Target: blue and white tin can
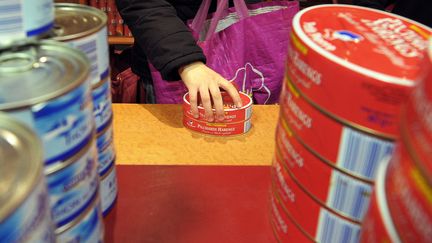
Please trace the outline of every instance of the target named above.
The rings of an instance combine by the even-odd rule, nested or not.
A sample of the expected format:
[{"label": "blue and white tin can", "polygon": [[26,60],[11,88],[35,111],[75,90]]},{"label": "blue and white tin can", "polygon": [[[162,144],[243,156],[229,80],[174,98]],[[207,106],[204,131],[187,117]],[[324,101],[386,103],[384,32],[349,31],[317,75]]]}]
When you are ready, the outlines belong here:
[{"label": "blue and white tin can", "polygon": [[79,4],[57,3],[55,5],[55,22],[51,39],[64,42],[75,48],[79,49],[85,53],[90,61],[91,67],[90,76],[91,84],[94,85],[109,77],[109,52],[107,30],[107,17],[105,13],[99,9],[84,5]]},{"label": "blue and white tin can", "polygon": [[94,126],[93,109],[90,85],[88,81],[89,66],[88,61],[82,53],[61,43],[50,41],[43,41],[34,44],[28,45],[11,50],[0,52],[0,111],[4,111],[22,121],[34,129],[43,143],[45,164],[49,166],[58,161],[62,161],[71,157],[83,148],[92,139]]},{"label": "blue and white tin can", "polygon": [[18,121],[2,113],[0,116],[0,206],[0,242],[6,242],[10,243],[21,242],[55,242],[54,231],[49,204],[49,200],[43,170],[42,145],[34,132]]},{"label": "blue and white tin can", "polygon": [[110,168],[115,164],[115,159],[116,155],[113,140],[113,132],[112,123],[110,123],[102,132],[97,135],[97,139],[98,161],[98,171],[101,176],[105,175]]},{"label": "blue and white tin can", "polygon": [[109,170],[105,174],[101,176],[100,189],[101,204],[102,208],[103,216],[106,216],[114,205],[117,198],[118,190],[117,178],[116,173],[116,168],[115,164],[112,164]]},{"label": "blue and white tin can", "polygon": [[111,83],[109,78],[103,80],[92,87],[92,93],[94,108],[93,112],[94,114],[96,128],[96,132],[99,133],[107,126],[109,125],[113,115],[112,107],[111,88]]},{"label": "blue and white tin can", "polygon": [[65,242],[96,243],[100,243],[104,242],[104,227],[102,215],[99,198],[95,198],[86,210],[74,221],[67,225],[56,230],[57,242]]},{"label": "blue and white tin can", "polygon": [[83,149],[73,157],[61,163],[56,163],[56,166],[46,168],[45,172],[47,180],[49,196],[53,219],[57,229],[73,221],[87,209],[98,195],[97,191],[99,187],[99,176],[97,172],[97,168],[96,147],[94,142],[92,141]]},{"label": "blue and white tin can", "polygon": [[0,49],[2,49],[15,45],[23,44],[36,37],[39,37],[45,34],[53,27],[54,19],[54,7],[53,0],[0,0]]}]

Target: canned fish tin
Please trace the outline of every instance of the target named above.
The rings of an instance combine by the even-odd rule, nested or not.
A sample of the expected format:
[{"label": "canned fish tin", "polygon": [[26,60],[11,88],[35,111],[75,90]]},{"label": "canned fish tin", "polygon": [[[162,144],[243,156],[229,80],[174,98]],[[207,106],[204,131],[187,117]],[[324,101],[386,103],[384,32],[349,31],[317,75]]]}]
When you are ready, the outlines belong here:
[{"label": "canned fish tin", "polygon": [[101,176],[106,174],[106,173],[115,162],[115,157],[116,155],[113,140],[113,134],[112,123],[109,124],[101,133],[97,135],[97,139],[98,161],[98,172]]},{"label": "canned fish tin", "polygon": [[115,201],[116,201],[117,197],[118,190],[117,183],[116,169],[115,164],[112,164],[109,169],[105,174],[101,176],[100,189],[100,194],[102,210],[104,216],[106,216],[114,205]]},{"label": "canned fish tin", "polygon": [[360,227],[359,223],[330,211],[329,208],[323,206],[313,199],[300,188],[297,183],[293,181],[285,171],[282,177],[277,176],[274,166],[272,170],[273,194],[277,197],[281,199],[282,208],[287,211],[298,224],[309,235],[313,237],[316,241],[325,243],[342,242],[358,242]]},{"label": "canned fish tin", "polygon": [[43,41],[38,43],[20,47],[12,50],[0,52],[0,111],[4,111],[33,128],[43,143],[45,164],[49,165],[61,160],[67,159],[76,153],[90,141],[94,125],[90,86],[87,80],[88,74],[88,62],[84,55],[77,51],[60,43],[49,41]]},{"label": "canned fish tin", "polygon": [[104,233],[104,227],[102,215],[100,206],[100,202],[98,198],[95,198],[87,208],[76,220],[65,226],[56,230],[57,242],[91,242],[100,243],[104,241],[103,237]]},{"label": "canned fish tin", "polygon": [[113,115],[112,109],[111,86],[110,78],[106,78],[106,79],[93,86],[92,91],[93,102],[94,108],[94,112],[93,110],[95,120],[96,132],[99,133],[107,126],[109,125]]},{"label": "canned fish tin", "polygon": [[0,114],[0,213],[0,242],[55,242],[54,233],[52,222],[46,185],[43,173],[43,166],[42,145],[34,133],[25,126],[16,120],[4,114]]},{"label": "canned fish tin", "polygon": [[24,44],[30,40],[41,36],[49,31],[53,27],[54,13],[53,0],[30,0],[12,1],[2,0],[0,3],[0,49],[2,49],[16,45]]},{"label": "canned fish tin", "polygon": [[432,187],[427,181],[421,171],[413,160],[413,151],[409,151],[405,144],[401,143],[391,161],[388,167],[385,185],[386,195],[390,212],[396,229],[402,242],[429,242],[432,236]]},{"label": "canned fish tin", "polygon": [[[251,97],[246,94],[242,92],[238,92],[242,101],[243,106],[240,108],[236,108],[230,95],[226,92],[221,92],[222,100],[223,100],[225,117],[222,123],[230,123],[243,122],[250,119],[252,114],[252,101]],[[192,114],[191,109],[189,98],[189,93],[186,93],[183,97],[183,109],[184,115],[189,117],[195,119]],[[198,105],[199,118],[196,120],[201,120],[205,121],[205,111],[203,105]],[[215,109],[213,109],[213,113],[215,113]]]},{"label": "canned fish tin", "polygon": [[362,220],[369,204],[370,198],[372,191],[372,183],[363,181],[350,176],[329,166],[312,154],[306,150],[292,137],[291,137],[279,127],[277,132],[275,160],[277,161],[274,165],[278,176],[283,176],[282,171],[286,171],[293,179],[321,203],[341,214],[358,221]]},{"label": "canned fish tin", "polygon": [[48,189],[53,218],[56,225],[59,228],[73,221],[86,210],[94,199],[98,196],[97,191],[99,184],[99,177],[97,170],[96,150],[94,142],[90,142],[89,144],[74,156],[55,167],[45,169],[47,179]]},{"label": "canned fish tin", "polygon": [[306,234],[300,227],[297,223],[292,220],[282,208],[279,199],[274,196],[276,195],[270,195],[270,210],[271,224],[276,238],[278,243],[299,242],[314,242],[313,238]]},{"label": "canned fish tin", "polygon": [[200,133],[219,136],[223,136],[240,135],[246,133],[250,130],[251,126],[251,119],[242,122],[232,123],[212,123],[200,120],[196,120],[185,115],[183,117],[183,123],[185,127],[189,129]]},{"label": "canned fish tin", "polygon": [[399,237],[392,221],[387,202],[385,188],[384,186],[386,177],[386,172],[388,164],[390,158],[386,158],[380,165],[378,169],[378,173],[376,181],[376,185],[374,191],[372,195],[371,202],[367,213],[363,222],[362,227],[360,238],[360,243],[382,243],[384,242],[401,243]]},{"label": "canned fish tin", "polygon": [[54,40],[64,42],[84,52],[87,56],[91,63],[90,79],[92,84],[95,84],[109,77],[109,53],[107,35],[107,17],[104,12],[96,8],[80,4],[56,3],[55,6],[55,22],[52,35]]},{"label": "canned fish tin", "polygon": [[288,83],[284,86],[280,100],[282,113],[289,126],[298,139],[311,148],[315,153],[320,155],[333,163],[338,167],[353,175],[370,180],[374,180],[378,164],[382,158],[392,153],[394,146],[393,141],[377,137],[363,132],[352,127],[345,126],[326,116],[306,102],[296,91],[295,87]]},{"label": "canned fish tin", "polygon": [[289,77],[308,101],[318,106],[341,121],[346,121],[360,127],[386,137],[394,137],[398,135],[398,129],[400,109],[413,85],[419,70],[419,64],[427,47],[427,38],[432,32],[430,28],[400,16],[385,12],[351,5],[336,5],[332,4],[309,7],[299,12],[293,19],[293,28],[288,55],[287,68]]}]

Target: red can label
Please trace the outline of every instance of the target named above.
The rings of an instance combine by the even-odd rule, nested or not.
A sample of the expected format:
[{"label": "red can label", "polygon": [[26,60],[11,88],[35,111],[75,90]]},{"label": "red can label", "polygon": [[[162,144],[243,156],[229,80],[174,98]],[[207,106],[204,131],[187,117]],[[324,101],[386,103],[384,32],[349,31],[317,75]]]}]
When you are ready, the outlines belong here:
[{"label": "red can label", "polygon": [[305,149],[293,136],[283,128],[282,122],[280,122],[277,129],[276,136],[276,159],[281,163],[273,163],[278,176],[282,176],[281,170],[285,169],[293,179],[297,180],[307,191],[323,204],[342,214],[347,216],[355,220],[361,221],[363,218],[369,204],[370,196],[372,192],[372,184],[354,178],[346,174],[331,167]]},{"label": "red can label", "polygon": [[[278,176],[274,165],[272,168],[273,194],[280,198],[282,206],[292,217],[293,220],[297,222],[300,227],[304,229],[306,233],[314,238],[317,242],[346,242],[353,243],[358,242],[358,238],[360,230],[360,225],[345,219],[331,212],[317,203],[303,191],[296,184],[285,171],[282,171],[283,176]],[[274,159],[273,163],[281,163]]]},{"label": "red can label", "polygon": [[314,7],[306,8],[293,18],[293,33],[291,37],[287,66],[288,75],[299,90],[309,100],[341,120],[346,120],[387,137],[397,137],[398,129],[400,109],[413,85],[419,71],[419,64],[423,57],[427,44],[426,40],[432,31],[427,27],[402,17],[381,11],[349,5],[321,5]]},{"label": "red can label", "polygon": [[426,180],[419,169],[416,165],[403,143],[397,149],[389,165],[385,186],[388,205],[396,228],[402,241],[405,242],[429,242],[432,237],[432,187]]},{"label": "red can label", "polygon": [[339,123],[322,113],[308,103],[297,93],[295,88],[288,82],[283,88],[282,94],[280,99],[282,115],[288,126],[295,135],[299,141],[306,145],[317,154],[323,157],[340,168],[356,176],[371,180],[375,178],[377,167],[382,158],[392,153],[394,145],[392,141],[376,137]]},{"label": "red can label", "polygon": [[[250,119],[252,114],[252,100],[246,93],[239,92],[240,97],[242,101],[243,107],[239,108],[236,108],[230,95],[226,92],[221,92],[222,100],[223,100],[225,117],[223,122],[226,123],[241,122]],[[191,113],[190,107],[191,107],[189,99],[189,95],[187,92],[183,97],[183,110],[185,115],[193,118],[192,111]],[[198,108],[199,116],[198,120],[205,120],[205,111],[203,106],[199,103]],[[214,108],[213,110],[214,114],[215,112]]]},{"label": "red can label", "polygon": [[238,135],[243,134],[249,131],[251,127],[251,121],[250,119],[243,122],[233,123],[212,123],[194,119],[184,115],[183,118],[183,123],[185,127],[191,130],[206,134],[214,135],[219,136],[223,136]]}]

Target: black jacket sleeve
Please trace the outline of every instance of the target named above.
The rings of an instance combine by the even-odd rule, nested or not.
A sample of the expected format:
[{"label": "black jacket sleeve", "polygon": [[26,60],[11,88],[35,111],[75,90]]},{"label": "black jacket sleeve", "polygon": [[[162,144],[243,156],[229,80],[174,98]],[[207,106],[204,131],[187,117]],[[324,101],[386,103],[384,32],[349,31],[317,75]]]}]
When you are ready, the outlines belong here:
[{"label": "black jacket sleeve", "polygon": [[135,42],[153,65],[160,71],[162,78],[168,81],[179,80],[178,68],[186,64],[196,61],[201,61],[205,62],[206,60],[201,48],[197,45],[192,35],[184,23],[177,15],[175,8],[169,2],[162,0],[116,0],[116,4],[120,14],[130,29],[135,39]]},{"label": "black jacket sleeve", "polygon": [[395,0],[353,0],[353,4],[362,6],[367,7],[369,7],[377,9],[384,10],[386,7],[395,2]]}]

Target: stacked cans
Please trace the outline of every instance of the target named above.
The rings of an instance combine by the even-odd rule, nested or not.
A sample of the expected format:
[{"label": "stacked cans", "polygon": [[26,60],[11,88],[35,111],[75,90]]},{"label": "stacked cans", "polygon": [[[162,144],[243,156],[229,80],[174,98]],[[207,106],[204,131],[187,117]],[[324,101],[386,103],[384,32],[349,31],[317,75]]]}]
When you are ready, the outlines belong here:
[{"label": "stacked cans", "polygon": [[98,171],[101,181],[101,187],[100,189],[102,208],[104,215],[108,213],[110,208],[114,205],[117,195],[117,183],[115,171],[115,152],[113,142],[111,86],[109,75],[109,54],[107,36],[107,17],[104,12],[95,8],[78,4],[64,4],[55,4],[55,16],[54,27],[51,36],[52,39],[66,43],[72,47],[80,50],[85,53],[90,62],[90,77],[93,106],[93,115],[95,123],[97,149],[99,165],[98,166]]},{"label": "stacked cans", "polygon": [[32,130],[17,120],[10,117],[4,114],[0,113],[0,210],[0,242],[55,242],[54,231],[49,204],[49,200],[45,178],[43,172],[43,165],[42,144]]},{"label": "stacked cans", "polygon": [[362,242],[430,242],[432,235],[432,160],[432,112],[432,42],[430,43],[429,56],[425,61],[424,70],[420,75],[420,81],[413,91],[403,111],[401,123],[401,139],[394,155],[391,159],[388,167],[382,167],[373,196],[373,201],[364,222],[365,226],[362,232]]},{"label": "stacked cans", "polygon": [[[189,99],[189,93],[186,93],[183,98],[183,123],[186,128],[200,133],[219,136],[241,135],[249,131],[251,127],[252,105],[252,99],[247,94],[240,92],[239,93],[243,106],[240,108],[236,108],[230,95],[226,92],[221,92],[221,94],[224,106],[224,120],[221,122],[209,122],[205,120],[205,112],[204,107],[199,103],[198,108],[199,117],[195,118],[191,111],[191,105]],[[213,113],[215,112],[213,108]]]},{"label": "stacked cans", "polygon": [[272,169],[272,221],[277,238],[284,242],[299,242],[298,234],[309,241],[328,242],[358,242],[362,223],[368,208],[372,191],[380,162],[394,152],[394,142],[398,137],[399,119],[402,107],[414,85],[427,44],[427,36],[432,32],[427,27],[395,15],[360,7],[345,5],[320,5],[305,9],[295,16],[290,41],[285,79],[280,101],[281,106],[279,122],[276,133],[276,149]]}]

